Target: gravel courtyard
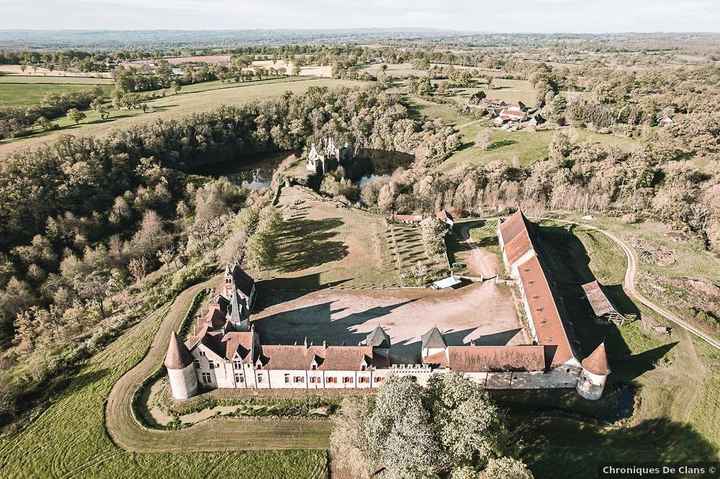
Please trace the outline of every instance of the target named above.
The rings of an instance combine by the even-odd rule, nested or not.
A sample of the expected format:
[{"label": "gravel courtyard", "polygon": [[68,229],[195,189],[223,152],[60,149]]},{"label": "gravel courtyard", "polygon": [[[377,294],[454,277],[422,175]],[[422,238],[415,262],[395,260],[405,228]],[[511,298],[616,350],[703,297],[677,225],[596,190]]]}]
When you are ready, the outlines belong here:
[{"label": "gravel courtyard", "polygon": [[438,291],[423,289],[396,289],[377,291],[346,291],[329,289],[308,293],[298,298],[267,307],[252,317],[265,344],[302,344],[305,339],[317,345],[326,340],[328,345],[355,345],[379,324],[386,329],[392,340],[392,354],[395,361],[414,363],[420,360],[420,336],[435,325],[440,329],[449,345],[459,345],[474,342],[479,345],[523,344],[528,342],[527,336],[518,319],[509,287],[489,282],[468,285],[458,290]]}]

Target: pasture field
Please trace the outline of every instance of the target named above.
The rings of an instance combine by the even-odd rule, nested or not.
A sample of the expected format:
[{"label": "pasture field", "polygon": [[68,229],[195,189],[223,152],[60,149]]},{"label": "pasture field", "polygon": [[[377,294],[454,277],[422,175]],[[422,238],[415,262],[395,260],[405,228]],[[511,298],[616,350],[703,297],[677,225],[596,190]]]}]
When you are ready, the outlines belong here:
[{"label": "pasture field", "polygon": [[494,78],[490,90],[485,83],[472,88],[464,88],[452,89],[456,97],[462,104],[474,93],[480,91],[484,91],[488,98],[505,101],[512,104],[516,104],[519,100],[529,106],[535,105],[537,100],[536,95],[538,95],[528,80],[516,80],[512,79]]},{"label": "pasture field", "polygon": [[311,86],[332,88],[343,87],[363,87],[368,83],[346,80],[324,79],[306,79],[285,81],[270,80],[262,83],[249,82],[244,84],[226,84],[223,88],[173,95],[148,102],[149,112],[144,114],[141,110],[112,110],[109,120],[102,121],[95,112],[86,112],[89,117],[77,126],[66,119],[62,119],[57,122],[61,128],[54,131],[0,143],[0,160],[21,149],[36,147],[68,134],[80,136],[101,136],[114,129],[121,129],[150,123],[159,119],[171,119],[189,115],[194,113],[210,111],[224,105],[237,105],[255,101],[266,100],[279,97],[288,91],[301,95]]},{"label": "pasture field", "polygon": [[[5,478],[41,477],[46,478],[79,477],[119,478],[205,477],[209,475],[254,478],[259,476],[278,479],[286,477],[320,478],[326,475],[326,453],[322,450],[303,450],[230,452],[236,439],[229,438],[225,443],[224,422],[217,422],[200,435],[205,437],[205,449],[225,452],[166,452],[178,450],[175,439],[179,440],[183,450],[195,449],[187,436],[188,430],[160,434],[153,440],[142,445],[154,453],[130,452],[118,447],[108,435],[105,420],[106,401],[114,384],[131,368],[142,359],[162,324],[166,326],[179,318],[164,321],[171,309],[165,306],[129,330],[100,353],[91,358],[70,383],[67,389],[38,417],[22,431],[0,439],[0,470]],[[267,434],[262,434],[255,423],[242,423],[242,427],[228,423],[231,429],[245,433],[254,440],[269,441]],[[200,284],[184,293],[185,302],[176,304],[178,312],[183,315]],[[110,416],[119,424],[129,419],[129,411],[118,411]],[[273,448],[272,442],[263,442],[264,447]],[[185,437],[171,435],[186,432]]]},{"label": "pasture field", "polygon": [[[571,316],[584,354],[600,340],[605,340],[613,373],[604,398],[589,409],[589,403],[577,398],[564,405],[561,392],[549,392],[549,399],[534,393],[524,402],[517,397],[507,399],[513,432],[525,442],[522,454],[537,477],[580,477],[588,470],[594,471],[601,462],[699,461],[716,459],[720,443],[720,403],[716,400],[720,382],[720,354],[678,328],[668,337],[646,332],[637,321],[621,327],[597,325],[593,320],[577,320],[592,317],[588,312],[589,307],[576,293],[577,283],[596,277],[606,286],[609,297],[623,313],[654,316],[643,307],[637,308],[624,294],[621,287],[626,259],[619,248],[602,234],[582,227],[569,227],[560,223],[544,222],[542,245],[547,251],[549,274],[558,280],[557,286],[564,299],[563,306]],[[571,419],[568,413],[600,418],[601,422]],[[621,421],[615,422],[628,409],[633,413]],[[634,401],[627,388],[636,389]]]},{"label": "pasture field", "polygon": [[24,76],[43,77],[63,77],[78,78],[82,77],[100,79],[98,78],[111,79],[113,75],[109,72],[82,72],[59,70],[51,70],[46,68],[30,66],[26,67],[24,71],[21,65],[17,64],[12,65],[0,65],[0,74]]},{"label": "pasture field", "polygon": [[[58,93],[58,94],[82,91],[91,89],[96,85],[90,84],[80,84],[74,83],[70,84],[56,83],[41,83],[37,82],[21,83],[13,83],[1,79],[9,77],[0,77],[0,107],[27,107],[40,104],[45,96],[51,93]],[[110,86],[103,85],[103,89],[110,93]]]},{"label": "pasture field", "polygon": [[383,73],[389,78],[400,78],[410,76],[420,77],[427,75],[427,71],[415,69],[411,63],[393,64],[387,63],[389,64],[385,64],[387,68],[383,71],[383,64],[375,64],[369,65],[361,69],[361,71],[366,72],[372,75],[377,76]]},{"label": "pasture field", "polygon": [[100,84],[106,84],[110,85],[114,84],[113,80],[108,78],[82,77],[43,76],[23,75],[0,75],[0,84],[5,83],[14,83],[27,84],[31,83],[46,84],[88,85],[92,86]]},{"label": "pasture field", "polygon": [[[522,130],[513,132],[489,127],[485,121],[475,121],[462,126],[460,132],[463,146],[443,163],[443,167],[452,169],[457,167],[476,166],[499,160],[519,166],[525,166],[548,158],[548,148],[557,130]],[[606,134],[600,134],[584,129],[576,129],[568,128],[563,130],[580,142],[595,142],[603,144],[615,145],[628,150],[637,147],[638,142],[630,138]],[[475,145],[477,134],[486,129],[490,131],[491,144],[485,151]]]}]

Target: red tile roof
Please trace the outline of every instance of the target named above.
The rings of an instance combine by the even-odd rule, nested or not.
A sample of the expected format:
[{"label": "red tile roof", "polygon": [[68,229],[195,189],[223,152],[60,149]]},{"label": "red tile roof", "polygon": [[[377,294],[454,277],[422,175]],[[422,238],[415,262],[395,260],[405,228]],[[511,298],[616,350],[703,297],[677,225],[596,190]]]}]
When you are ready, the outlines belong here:
[{"label": "red tile roof", "polygon": [[539,344],[550,346],[556,346],[555,350],[548,348],[551,355],[550,362],[550,367],[556,367],[563,364],[574,357],[569,340],[544,271],[536,255],[519,266],[518,270],[523,289],[530,311],[530,319],[533,323]]},{"label": "red tile roof", "polygon": [[248,363],[254,362],[254,359],[251,354],[252,351],[255,332],[229,332],[224,335],[221,342],[225,344],[225,358],[232,361],[236,352],[242,358],[243,362]]},{"label": "red tile roof", "polygon": [[373,348],[369,346],[313,346],[307,347],[303,345],[262,345],[262,355],[264,359],[264,369],[271,369],[302,370],[311,369],[312,360],[316,359],[319,364],[317,370],[361,370],[361,366],[364,360],[368,365],[373,365]]},{"label": "red tile roof", "polygon": [[453,370],[465,372],[517,371],[543,371],[545,367],[545,355],[543,346],[449,346],[447,352],[447,366]]},{"label": "red tile roof", "polygon": [[530,250],[534,249],[530,227],[527,220],[521,211],[519,210],[500,224],[499,231],[502,238],[504,252],[509,264],[512,265]]},{"label": "red tile roof", "polygon": [[582,367],[593,374],[602,375],[608,375],[610,372],[604,343],[601,343],[593,352],[593,353],[582,361]]}]

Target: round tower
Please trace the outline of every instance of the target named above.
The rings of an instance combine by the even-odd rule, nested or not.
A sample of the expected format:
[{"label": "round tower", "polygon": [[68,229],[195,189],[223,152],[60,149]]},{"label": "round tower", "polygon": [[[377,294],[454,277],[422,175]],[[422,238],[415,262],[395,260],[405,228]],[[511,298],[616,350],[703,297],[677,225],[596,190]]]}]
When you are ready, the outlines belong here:
[{"label": "round tower", "polygon": [[590,400],[597,400],[601,398],[603,393],[607,378],[610,372],[604,343],[601,343],[592,354],[582,361],[582,372],[578,380],[576,388],[578,393],[584,398]]},{"label": "round tower", "polygon": [[195,395],[198,389],[198,382],[191,354],[187,348],[178,338],[173,330],[170,340],[165,360],[165,365],[167,369],[171,392],[174,399],[182,400],[187,399]]}]

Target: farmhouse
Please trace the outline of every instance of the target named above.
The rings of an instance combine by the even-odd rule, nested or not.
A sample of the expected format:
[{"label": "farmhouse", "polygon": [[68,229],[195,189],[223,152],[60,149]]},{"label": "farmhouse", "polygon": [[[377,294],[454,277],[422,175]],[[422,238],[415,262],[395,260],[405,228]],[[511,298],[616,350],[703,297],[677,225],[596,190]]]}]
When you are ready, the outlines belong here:
[{"label": "farmhouse", "polygon": [[165,361],[173,398],[187,399],[200,391],[219,388],[252,389],[358,389],[377,388],[390,375],[411,376],[423,385],[434,374],[458,372],[490,389],[576,388],[579,394],[588,399],[597,399],[601,397],[609,370],[604,345],[600,345],[587,359],[580,361],[574,351],[543,266],[534,226],[519,211],[498,226],[498,235],[504,261],[512,279],[516,282],[527,320],[531,344],[506,346],[449,345],[441,329],[434,327],[420,336],[420,353],[415,362],[399,361],[394,357],[392,337],[379,325],[355,345],[313,344],[299,338],[301,344],[265,344],[249,318],[255,298],[255,282],[236,262],[226,269],[223,284],[204,316],[198,318],[193,336],[184,343],[172,334]]}]

